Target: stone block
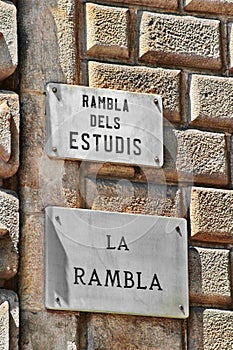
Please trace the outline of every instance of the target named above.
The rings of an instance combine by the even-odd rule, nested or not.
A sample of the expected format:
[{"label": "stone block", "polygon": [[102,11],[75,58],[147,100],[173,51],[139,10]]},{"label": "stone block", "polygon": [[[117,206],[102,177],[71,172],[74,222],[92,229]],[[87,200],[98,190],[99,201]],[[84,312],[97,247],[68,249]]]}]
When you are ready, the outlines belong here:
[{"label": "stone block", "polygon": [[174,186],[144,184],[132,182],[123,179],[118,181],[106,179],[95,179],[87,178],[85,186],[86,187],[85,200],[87,207],[94,210],[103,210],[121,212],[142,214],[166,216],[169,217],[185,217],[187,208],[185,189]]},{"label": "stone block", "polygon": [[191,234],[192,240],[229,243],[233,243],[233,224],[232,220],[233,200],[233,190],[225,190],[193,187],[195,188],[192,189],[190,210],[191,226]]},{"label": "stone block", "polygon": [[18,208],[19,204],[15,194],[9,191],[4,190],[0,190],[0,219],[1,227],[5,229],[5,235],[3,231],[0,241],[0,280],[6,280],[12,278],[17,273],[18,265],[18,252],[19,230],[19,219]]},{"label": "stone block", "polygon": [[233,109],[232,105],[233,97],[233,78],[216,77],[203,75],[192,75],[190,92],[191,108],[191,126],[202,127],[209,129],[219,129],[231,132],[233,131]]},{"label": "stone block", "polygon": [[232,348],[233,340],[233,311],[227,311],[212,309],[206,309],[203,314],[203,350],[213,350],[213,348],[216,350],[228,350]]},{"label": "stone block", "polygon": [[136,67],[117,65],[94,62],[89,62],[89,83],[91,87],[100,88],[108,88],[118,90],[123,90],[142,93],[151,93],[161,95],[163,99],[164,116],[171,121],[174,122],[180,121],[181,117],[180,99],[181,81],[181,72],[178,70],[173,70],[158,68],[140,67]]},{"label": "stone block", "polygon": [[183,321],[171,319],[163,319],[159,318],[119,315],[114,315],[92,314],[87,317],[85,328],[87,327],[87,331],[84,330],[81,341],[81,348],[89,350],[139,350],[157,350],[161,349],[166,350],[180,350],[182,347],[182,329]]},{"label": "stone block", "polygon": [[28,1],[18,4],[19,8],[18,17],[18,24],[19,30],[22,34],[19,42],[20,66],[20,85],[21,91],[36,91],[42,93],[47,82],[52,81],[67,83],[72,84],[77,83],[78,69],[77,58],[76,35],[76,10],[77,0],[72,0],[56,1],[56,2],[44,0],[34,0],[33,5]]},{"label": "stone block", "polygon": [[101,56],[115,58],[119,57],[122,58],[129,58],[128,39],[128,10],[124,8],[116,8],[107,6],[103,6],[91,3],[86,3],[86,46],[87,54],[93,56]]},{"label": "stone block", "polygon": [[27,310],[36,311],[44,309],[44,238],[44,216],[38,214],[36,215],[24,215],[22,218],[21,245],[21,258],[20,269],[19,292],[22,310]]},{"label": "stone block", "polygon": [[189,251],[189,267],[190,289],[190,301],[199,305],[214,305],[220,305],[231,306],[231,287],[230,264],[230,254],[229,250],[223,249],[208,249],[196,247],[192,247]]},{"label": "stone block", "polygon": [[12,92],[0,91],[0,177],[5,178],[11,177],[17,172],[19,164],[19,102],[18,95]]},{"label": "stone block", "polygon": [[0,1],[0,80],[4,79],[11,75],[15,70],[17,66],[18,61],[17,52],[17,30],[16,11],[16,7],[12,2],[8,1]]},{"label": "stone block", "polygon": [[200,0],[185,0],[184,3],[184,7],[186,11],[191,11],[209,13],[216,13],[228,15],[232,15],[233,13],[233,0],[204,0],[206,1]]},{"label": "stone block", "polygon": [[78,325],[78,318],[73,314],[68,314],[41,312],[37,312],[23,311],[21,314],[21,326],[20,349],[25,350],[30,350],[34,349],[41,350],[47,349],[52,350],[79,350]]},{"label": "stone block", "polygon": [[7,301],[2,302],[4,303],[0,303],[0,349],[5,350],[9,350],[9,306]]},{"label": "stone block", "polygon": [[203,350],[203,309],[199,308],[190,308],[190,314],[188,320],[188,349],[191,350]]},{"label": "stone block", "polygon": [[186,16],[167,15],[149,12],[143,12],[140,25],[140,33],[139,56],[141,61],[153,64],[171,64],[181,66],[187,66],[211,69],[221,69],[220,40],[220,21]]},{"label": "stone block", "polygon": [[[112,3],[118,4],[118,3],[122,5],[122,3],[125,5],[138,5],[143,7],[144,6],[150,6],[150,8],[157,8],[174,10],[178,8],[178,0],[166,0],[168,1],[160,0],[123,0],[125,1],[119,0],[112,0],[111,3],[114,4]],[[102,3],[106,2],[109,3],[109,1],[105,0],[102,1]]]},{"label": "stone block", "polygon": [[229,53],[229,67],[232,72],[233,70],[233,23],[231,23],[233,22],[229,23],[228,27],[229,35],[229,45],[228,49]]},{"label": "stone block", "polygon": [[[18,350],[19,326],[19,306],[18,297],[16,293],[12,291],[8,290],[1,289],[0,292],[0,304],[3,303],[7,302],[9,306],[9,350]],[[1,347],[0,345],[0,349],[2,349]]]}]

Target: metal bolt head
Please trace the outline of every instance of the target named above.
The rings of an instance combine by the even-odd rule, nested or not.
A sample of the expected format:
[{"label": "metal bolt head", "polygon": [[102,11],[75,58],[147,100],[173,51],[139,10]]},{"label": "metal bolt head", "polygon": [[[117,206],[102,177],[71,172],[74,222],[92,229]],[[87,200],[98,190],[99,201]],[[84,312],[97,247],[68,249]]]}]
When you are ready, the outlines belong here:
[{"label": "metal bolt head", "polygon": [[154,98],[153,102],[156,104],[158,104],[158,99],[156,98]]},{"label": "metal bolt head", "polygon": [[55,152],[57,152],[57,148],[56,147],[52,147],[52,151]]},{"label": "metal bolt head", "polygon": [[159,163],[159,158],[160,157],[156,156],[155,155],[154,160],[156,163]]},{"label": "metal bolt head", "polygon": [[55,87],[53,87],[52,90],[55,94],[57,92],[57,88]]}]

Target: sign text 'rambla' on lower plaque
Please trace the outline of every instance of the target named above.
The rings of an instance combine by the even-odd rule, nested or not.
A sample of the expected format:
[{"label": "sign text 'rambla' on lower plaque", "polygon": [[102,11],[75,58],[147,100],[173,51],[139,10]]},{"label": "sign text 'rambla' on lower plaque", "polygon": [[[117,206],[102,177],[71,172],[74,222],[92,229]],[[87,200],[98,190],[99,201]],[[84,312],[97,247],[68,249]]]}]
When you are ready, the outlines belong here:
[{"label": "sign text 'rambla' on lower plaque", "polygon": [[46,207],[46,307],[50,309],[118,313],[164,317],[183,318],[188,317],[188,285],[187,252],[187,232],[185,219],[171,218],[143,215],[130,214],[55,207]]},{"label": "sign text 'rambla' on lower plaque", "polygon": [[49,83],[46,87],[46,106],[47,138],[46,151],[49,156],[61,158],[128,164],[162,167],[163,163],[163,128],[162,101],[161,97],[153,94],[147,94],[135,93],[105,89],[97,89],[81,86],[77,86],[54,83]]}]

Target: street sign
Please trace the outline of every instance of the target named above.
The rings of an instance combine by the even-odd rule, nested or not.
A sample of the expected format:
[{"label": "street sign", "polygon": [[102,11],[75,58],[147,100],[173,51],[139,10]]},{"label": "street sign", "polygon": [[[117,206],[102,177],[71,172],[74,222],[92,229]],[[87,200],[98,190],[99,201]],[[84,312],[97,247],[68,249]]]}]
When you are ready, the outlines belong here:
[{"label": "street sign", "polygon": [[149,94],[134,93],[107,89],[100,89],[54,83],[49,83],[46,87],[46,108],[47,138],[46,151],[49,156],[66,159],[75,159],[93,161],[108,162],[124,164],[162,167],[163,163],[163,127],[162,100],[160,96]]},{"label": "street sign", "polygon": [[186,219],[141,215],[56,207],[47,207],[45,232],[46,240],[46,307],[50,309],[118,313],[177,318],[187,318],[189,313],[188,298],[187,236]]}]

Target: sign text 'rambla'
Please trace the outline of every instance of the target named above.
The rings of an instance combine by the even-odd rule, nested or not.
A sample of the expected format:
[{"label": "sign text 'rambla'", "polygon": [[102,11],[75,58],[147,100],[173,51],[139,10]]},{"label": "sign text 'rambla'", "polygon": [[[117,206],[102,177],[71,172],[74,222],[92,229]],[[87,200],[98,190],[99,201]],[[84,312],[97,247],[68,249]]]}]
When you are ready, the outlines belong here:
[{"label": "sign text 'rambla'", "polygon": [[[154,273],[149,284],[150,285],[143,284],[143,273],[139,271],[133,272],[126,270],[123,271],[106,269],[104,278],[102,280],[96,268],[93,269],[89,275],[86,273],[85,268],[81,267],[74,267],[74,284],[79,285],[86,285],[90,286],[94,285],[102,287],[130,288],[134,288],[144,290],[148,289],[153,290],[155,289],[161,291],[163,290],[159,281],[156,273]],[[125,250],[126,252],[130,250],[123,235],[118,246],[118,247],[111,245],[111,235],[106,235],[107,240],[107,244],[106,249],[113,250]]]},{"label": "sign text 'rambla'", "polygon": [[[87,132],[79,134],[79,131],[70,131],[70,149],[77,149],[81,148],[82,150],[87,151],[91,149],[99,152],[102,146],[103,151],[110,153],[113,152],[117,154],[125,154],[129,155],[132,153],[137,156],[141,155],[141,149],[140,144],[142,143],[141,139],[137,138],[132,139],[129,137],[124,138],[118,135],[113,135],[98,133],[91,134]],[[111,116],[107,115],[107,111],[124,112],[129,112],[129,104],[127,99],[119,100],[120,99],[104,96],[98,96],[82,94],[81,100],[82,102],[82,107],[94,110],[106,110],[106,114],[94,114],[94,112],[89,115],[89,128],[105,129],[112,130],[110,129],[120,130],[122,126],[122,121],[120,116]]]}]

